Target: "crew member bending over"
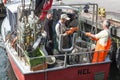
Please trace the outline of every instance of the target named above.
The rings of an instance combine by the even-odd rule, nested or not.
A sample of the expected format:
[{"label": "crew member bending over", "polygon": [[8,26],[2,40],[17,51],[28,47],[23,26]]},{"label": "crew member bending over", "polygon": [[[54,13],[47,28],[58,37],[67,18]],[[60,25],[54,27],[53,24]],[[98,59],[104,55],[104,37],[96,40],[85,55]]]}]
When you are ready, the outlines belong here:
[{"label": "crew member bending over", "polygon": [[103,30],[96,34],[95,35],[88,32],[86,32],[86,35],[90,37],[94,40],[98,42],[96,42],[95,52],[94,52],[92,61],[93,63],[96,62],[100,62],[104,61],[108,53],[108,49],[109,50],[111,45],[110,32],[109,33],[110,22],[108,20],[104,20],[102,26],[103,26]]},{"label": "crew member bending over", "polygon": [[[59,41],[59,36],[62,35],[64,36],[63,45],[64,48],[68,47],[68,37],[66,32],[67,30],[67,26],[66,28],[65,23],[68,19],[69,20],[71,19],[66,15],[68,14],[61,14],[60,18],[58,22],[55,27],[55,29],[57,37],[57,42],[60,42]],[[58,43],[57,44],[57,49],[58,47]]]}]

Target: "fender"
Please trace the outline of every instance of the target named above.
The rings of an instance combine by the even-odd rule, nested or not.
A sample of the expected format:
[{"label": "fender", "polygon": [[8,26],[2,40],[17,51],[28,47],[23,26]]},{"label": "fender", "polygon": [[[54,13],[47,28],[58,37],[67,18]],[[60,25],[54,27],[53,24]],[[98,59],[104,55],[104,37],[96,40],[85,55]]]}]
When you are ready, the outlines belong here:
[{"label": "fender", "polygon": [[112,39],[112,42],[110,48],[109,55],[110,53],[110,58],[112,62],[115,62],[116,60],[117,48],[117,44],[114,39],[113,41]]},{"label": "fender", "polygon": [[116,55],[116,64],[118,69],[120,70],[120,46],[117,50]]}]

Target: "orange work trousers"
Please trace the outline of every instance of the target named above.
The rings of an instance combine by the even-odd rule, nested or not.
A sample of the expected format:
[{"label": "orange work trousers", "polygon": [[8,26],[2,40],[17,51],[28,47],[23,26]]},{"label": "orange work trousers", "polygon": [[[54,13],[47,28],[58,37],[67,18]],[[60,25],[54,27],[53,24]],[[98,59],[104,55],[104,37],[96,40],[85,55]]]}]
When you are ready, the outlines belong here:
[{"label": "orange work trousers", "polygon": [[109,38],[107,42],[107,45],[106,46],[102,46],[98,41],[95,48],[95,52],[93,54],[92,63],[99,62],[100,62],[104,61],[108,53],[108,51],[110,48],[111,43],[111,39]]}]

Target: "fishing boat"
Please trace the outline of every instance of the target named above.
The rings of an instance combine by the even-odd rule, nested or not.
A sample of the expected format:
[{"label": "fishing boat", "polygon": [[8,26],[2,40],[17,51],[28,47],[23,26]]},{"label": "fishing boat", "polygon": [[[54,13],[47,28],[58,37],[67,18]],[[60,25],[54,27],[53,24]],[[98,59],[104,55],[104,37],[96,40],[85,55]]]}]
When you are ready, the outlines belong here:
[{"label": "fishing boat", "polygon": [[[83,30],[84,31],[93,31],[95,34],[97,29],[98,23],[98,5],[95,3],[87,3],[73,4],[67,5],[59,3],[57,4],[52,4],[52,7],[44,8],[44,5],[49,2],[46,1],[53,1],[51,0],[21,0],[23,1],[15,0],[17,1],[11,0],[12,1],[6,3],[5,5],[7,14],[4,20],[3,21],[1,28],[2,37],[5,44],[7,55],[13,70],[17,79],[18,80],[106,80],[108,79],[109,69],[111,61],[108,54],[105,60],[106,61],[93,63],[91,62],[92,58],[92,54],[95,52],[90,50],[94,47],[94,43],[90,41],[90,39],[83,36],[84,34]],[[40,20],[40,15],[44,16],[41,18],[45,17],[45,13],[43,13],[49,10],[52,10],[56,17],[54,21],[55,23],[61,13],[65,13],[68,14],[72,12],[73,10],[77,12],[78,26],[79,30],[75,31],[74,32],[70,38],[71,42],[69,48],[64,48],[62,47],[64,39],[62,34],[61,36],[60,34],[60,41],[58,42],[58,46],[59,52],[57,49],[54,49],[54,55],[48,55],[48,54],[45,48],[45,32],[43,31],[43,27],[42,22],[44,22],[44,20]],[[88,18],[88,13],[84,12],[83,7],[87,6],[85,5],[90,6],[89,8],[92,15]],[[39,1],[44,1],[43,3],[39,3]],[[59,51],[63,52],[63,54],[60,54]]]}]

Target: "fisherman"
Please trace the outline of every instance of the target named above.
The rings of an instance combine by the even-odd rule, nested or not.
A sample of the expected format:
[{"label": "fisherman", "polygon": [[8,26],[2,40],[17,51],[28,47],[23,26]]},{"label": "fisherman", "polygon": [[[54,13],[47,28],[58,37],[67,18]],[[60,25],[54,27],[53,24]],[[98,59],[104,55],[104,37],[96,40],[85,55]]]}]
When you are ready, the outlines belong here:
[{"label": "fisherman", "polygon": [[46,40],[46,44],[45,47],[48,53],[48,55],[53,55],[53,27],[52,29],[53,23],[53,18],[52,20],[53,15],[52,11],[49,11],[47,14],[44,24],[44,29],[47,34]]},{"label": "fisherman", "polygon": [[[58,22],[55,27],[55,30],[57,38],[57,45],[59,41],[59,36],[62,34],[64,37],[63,42],[63,46],[61,47],[65,48],[69,46],[66,46],[69,44],[67,44],[69,40],[68,41],[68,37],[66,31],[68,30],[66,26],[65,27],[65,23],[67,20],[71,20],[70,19],[67,14],[62,14],[61,13],[60,18]],[[58,46],[57,47],[58,49]]]},{"label": "fisherman", "polygon": [[69,27],[77,27],[78,25],[78,19],[77,14],[73,13],[72,16],[71,22],[69,23]]},{"label": "fisherman", "polygon": [[85,32],[86,36],[92,37],[90,38],[98,42],[96,42],[95,53],[94,51],[93,56],[92,63],[99,62],[100,62],[104,61],[108,53],[109,48],[110,50],[111,43],[110,34],[109,30],[110,24],[109,20],[104,20],[102,26],[103,26],[103,30],[96,34],[95,35],[90,33],[91,32],[86,32],[86,34]]}]

